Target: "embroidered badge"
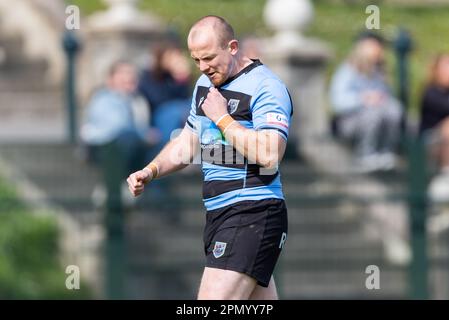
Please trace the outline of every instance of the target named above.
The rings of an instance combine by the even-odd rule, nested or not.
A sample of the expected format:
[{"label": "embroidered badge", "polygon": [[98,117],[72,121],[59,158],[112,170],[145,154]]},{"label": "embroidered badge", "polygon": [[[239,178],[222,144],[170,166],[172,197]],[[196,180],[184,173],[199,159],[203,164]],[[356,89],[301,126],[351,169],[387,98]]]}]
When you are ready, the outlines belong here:
[{"label": "embroidered badge", "polygon": [[213,251],[213,254],[215,258],[219,258],[224,255],[224,254],[226,247],[227,243],[216,241],[215,244]]},{"label": "embroidered badge", "polygon": [[237,110],[240,100],[234,99],[230,99],[228,102],[228,110],[229,114],[232,114]]}]

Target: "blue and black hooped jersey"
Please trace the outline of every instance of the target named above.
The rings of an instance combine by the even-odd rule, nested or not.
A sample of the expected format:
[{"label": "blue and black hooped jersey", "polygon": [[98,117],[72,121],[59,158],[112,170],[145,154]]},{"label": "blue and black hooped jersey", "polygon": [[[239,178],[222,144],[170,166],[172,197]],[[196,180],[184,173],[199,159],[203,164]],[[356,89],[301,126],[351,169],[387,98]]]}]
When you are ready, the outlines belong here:
[{"label": "blue and black hooped jersey", "polygon": [[[283,199],[283,194],[279,171],[266,173],[259,165],[251,163],[238,152],[227,142],[221,132],[213,122],[205,116],[201,106],[213,83],[203,74],[197,81],[194,91],[190,113],[186,125],[198,135],[201,148],[201,159],[204,178],[203,189],[203,200],[207,210],[214,210],[241,201],[274,198]],[[216,89],[228,100],[228,113],[243,126],[249,129],[260,130],[265,129],[274,130],[283,138],[287,140],[290,121],[293,112],[291,99],[287,89],[280,79],[258,60],[254,60],[254,62]]]}]

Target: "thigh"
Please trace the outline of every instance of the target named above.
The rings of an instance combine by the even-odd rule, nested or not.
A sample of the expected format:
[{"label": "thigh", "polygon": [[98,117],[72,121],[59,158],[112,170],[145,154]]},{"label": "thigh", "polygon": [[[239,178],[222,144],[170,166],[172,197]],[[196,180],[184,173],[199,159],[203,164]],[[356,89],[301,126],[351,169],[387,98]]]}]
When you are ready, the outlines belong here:
[{"label": "thigh", "polygon": [[226,270],[206,267],[204,270],[199,290],[198,297],[199,300],[245,300],[249,298],[251,293],[253,292],[256,286],[256,280],[245,274],[230,270]]},{"label": "thigh", "polygon": [[385,121],[394,123],[398,123],[401,119],[403,111],[401,104],[394,98],[390,97],[385,104],[382,105],[380,109],[381,109],[382,115]]},{"label": "thigh", "polygon": [[342,137],[345,139],[353,139],[358,136],[360,131],[363,126],[362,124],[364,121],[364,117],[366,117],[366,112],[365,108],[340,116],[338,122],[338,126],[341,132]]},{"label": "thigh", "polygon": [[270,282],[268,287],[263,287],[259,285],[257,285],[251,294],[249,298],[251,300],[278,300],[278,296],[275,282],[273,277],[271,277]]}]

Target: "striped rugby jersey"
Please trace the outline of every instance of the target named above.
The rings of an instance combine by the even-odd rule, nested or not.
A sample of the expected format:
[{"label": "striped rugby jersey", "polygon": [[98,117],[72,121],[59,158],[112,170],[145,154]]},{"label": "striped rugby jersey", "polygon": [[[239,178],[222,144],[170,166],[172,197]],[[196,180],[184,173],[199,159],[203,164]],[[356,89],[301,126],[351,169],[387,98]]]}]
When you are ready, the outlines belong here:
[{"label": "striped rugby jersey", "polygon": [[[207,211],[217,209],[241,201],[273,198],[284,199],[279,171],[264,172],[259,165],[251,163],[232,147],[225,139],[221,132],[213,122],[205,116],[201,106],[213,83],[203,74],[198,80],[194,90],[191,108],[186,124],[199,138],[201,149],[201,160],[204,179],[203,188],[203,200]],[[293,112],[291,99],[287,89],[280,79],[258,60],[255,61],[217,88],[228,101],[228,113],[245,128],[258,130],[265,129],[275,130],[283,138],[287,140],[290,121]]]}]

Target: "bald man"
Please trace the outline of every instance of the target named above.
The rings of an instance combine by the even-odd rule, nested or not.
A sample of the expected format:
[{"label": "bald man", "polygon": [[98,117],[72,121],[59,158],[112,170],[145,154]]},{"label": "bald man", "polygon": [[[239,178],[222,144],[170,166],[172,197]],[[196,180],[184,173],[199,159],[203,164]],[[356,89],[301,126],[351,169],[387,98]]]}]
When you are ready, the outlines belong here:
[{"label": "bald man", "polygon": [[251,60],[239,51],[239,43],[235,38],[233,29],[223,18],[216,16],[206,16],[197,21],[190,30],[187,41],[192,58],[203,75],[197,81],[193,95],[190,114],[184,128],[178,137],[170,141],[147,167],[130,175],[128,179],[129,189],[134,196],[141,194],[150,181],[181,169],[190,164],[199,151],[204,175],[203,200],[206,210],[206,224],[203,237],[206,262],[198,294],[198,299],[278,299],[276,287],[272,274],[287,237],[287,212],[278,167],[285,151],[292,110],[292,103],[287,89],[280,79],[258,60]]}]

